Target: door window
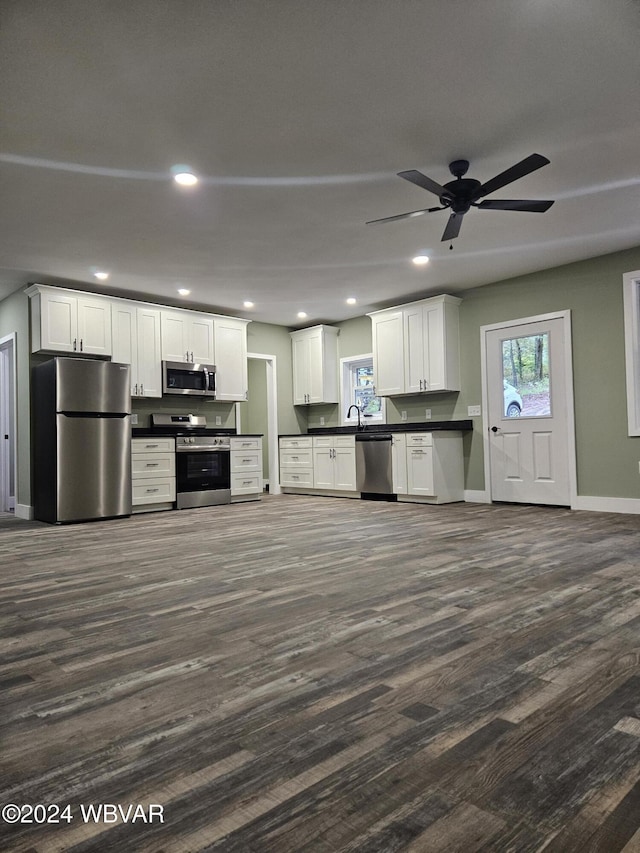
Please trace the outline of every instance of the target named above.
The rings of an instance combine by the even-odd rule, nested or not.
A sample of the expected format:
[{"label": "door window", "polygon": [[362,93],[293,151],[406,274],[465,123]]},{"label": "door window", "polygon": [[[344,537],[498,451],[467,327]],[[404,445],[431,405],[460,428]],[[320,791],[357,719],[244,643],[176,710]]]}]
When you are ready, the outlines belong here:
[{"label": "door window", "polygon": [[510,338],[502,340],[502,371],[504,395],[504,417],[551,417],[549,346],[549,332],[542,332],[538,334],[522,337]]}]

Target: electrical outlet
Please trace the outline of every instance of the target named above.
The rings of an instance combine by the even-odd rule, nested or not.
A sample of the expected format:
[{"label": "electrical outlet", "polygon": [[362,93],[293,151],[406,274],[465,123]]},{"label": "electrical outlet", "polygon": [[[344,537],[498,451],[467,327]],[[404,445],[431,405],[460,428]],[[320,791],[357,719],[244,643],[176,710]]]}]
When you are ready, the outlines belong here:
[{"label": "electrical outlet", "polygon": [[138,415],[134,413],[129,416],[132,418],[130,419],[131,425],[137,425],[138,423]]},{"label": "electrical outlet", "polygon": [[432,415],[431,409],[430,408],[426,408],[425,411],[425,419],[427,420],[431,419]]},{"label": "electrical outlet", "polygon": [[477,405],[473,406],[468,406],[468,417],[472,417],[481,416],[481,406]]},{"label": "electrical outlet", "polygon": [[401,419],[402,421],[406,421],[407,419],[407,412],[406,410],[402,410],[401,413]]},{"label": "electrical outlet", "polygon": [[221,416],[216,416],[215,419],[215,425],[217,426],[221,426],[222,424],[222,420]]},{"label": "electrical outlet", "polygon": [[326,417],[322,416],[320,418],[320,425],[323,426],[325,425],[325,418]]}]

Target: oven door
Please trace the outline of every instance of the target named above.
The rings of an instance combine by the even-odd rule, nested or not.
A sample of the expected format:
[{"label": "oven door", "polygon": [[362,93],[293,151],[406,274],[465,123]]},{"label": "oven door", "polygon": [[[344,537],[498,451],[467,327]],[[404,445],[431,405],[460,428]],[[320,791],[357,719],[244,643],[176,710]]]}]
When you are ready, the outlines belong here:
[{"label": "oven door", "polygon": [[230,450],[185,450],[176,453],[177,506],[179,509],[189,507],[206,506],[230,502]]}]

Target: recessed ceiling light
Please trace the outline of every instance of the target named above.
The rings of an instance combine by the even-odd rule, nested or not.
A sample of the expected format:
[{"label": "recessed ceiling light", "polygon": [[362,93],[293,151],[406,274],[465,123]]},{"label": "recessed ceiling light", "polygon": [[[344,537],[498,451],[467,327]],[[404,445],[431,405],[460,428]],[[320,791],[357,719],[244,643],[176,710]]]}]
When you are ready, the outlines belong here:
[{"label": "recessed ceiling light", "polygon": [[416,255],[412,260],[415,265],[419,266],[423,266],[429,262],[429,257],[426,255]]},{"label": "recessed ceiling light", "polygon": [[109,276],[109,272],[98,270],[94,272],[94,277],[100,281],[104,281],[108,280]]},{"label": "recessed ceiling light", "polygon": [[176,165],[171,168],[171,171],[174,181],[181,186],[193,186],[198,183],[198,177],[193,172],[189,166],[183,165]]},{"label": "recessed ceiling light", "polygon": [[191,290],[184,288],[178,288],[177,292],[182,296],[186,296],[190,294]]},{"label": "recessed ceiling light", "polygon": [[307,313],[303,311],[299,311],[297,315],[298,318],[301,319],[307,318]]},{"label": "recessed ceiling light", "polygon": [[254,307],[254,302],[247,300],[246,300],[243,302],[243,306],[246,308],[250,308]]},{"label": "recessed ceiling light", "polygon": [[351,305],[355,305],[357,301],[355,297],[350,297],[346,299],[347,304]]}]

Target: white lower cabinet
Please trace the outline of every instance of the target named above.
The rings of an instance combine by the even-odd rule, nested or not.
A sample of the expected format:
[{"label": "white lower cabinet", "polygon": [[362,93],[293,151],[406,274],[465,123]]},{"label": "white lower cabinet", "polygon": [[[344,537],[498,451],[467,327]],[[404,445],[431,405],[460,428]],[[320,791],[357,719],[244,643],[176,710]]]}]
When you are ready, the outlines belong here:
[{"label": "white lower cabinet", "polygon": [[406,494],[408,490],[407,481],[406,434],[392,434],[392,481],[393,493],[398,494]]},{"label": "white lower cabinet", "polygon": [[280,484],[283,489],[313,489],[313,447],[312,436],[302,436],[296,437],[283,437],[279,439],[280,465]]},{"label": "white lower cabinet", "polygon": [[341,491],[356,491],[355,435],[334,435],[332,436],[313,436],[313,488],[318,489],[327,489]]},{"label": "white lower cabinet", "polygon": [[262,472],[262,439],[258,436],[239,436],[230,438],[231,454],[230,464],[231,472],[231,501],[236,502],[261,499],[263,487]]},{"label": "white lower cabinet", "polygon": [[[399,500],[409,501],[414,500],[438,504],[464,500],[464,480],[462,434],[455,431],[444,431],[435,433],[408,433],[404,435],[406,450],[406,468],[403,467],[402,460],[398,460],[398,475],[396,484],[396,473],[394,468],[394,490],[399,496]],[[400,457],[400,443],[396,449]],[[406,481],[402,478],[406,470]]]},{"label": "white lower cabinet", "polygon": [[175,439],[168,437],[152,438],[132,438],[132,513],[173,509],[176,498],[175,452]]}]

